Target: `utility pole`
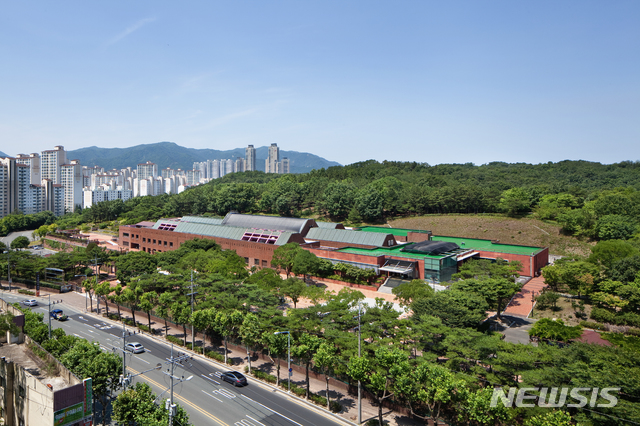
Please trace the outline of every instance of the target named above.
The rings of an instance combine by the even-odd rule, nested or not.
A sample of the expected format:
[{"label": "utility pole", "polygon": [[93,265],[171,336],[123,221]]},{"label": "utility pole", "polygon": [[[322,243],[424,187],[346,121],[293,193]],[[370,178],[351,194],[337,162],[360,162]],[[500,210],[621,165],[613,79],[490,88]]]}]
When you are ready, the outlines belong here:
[{"label": "utility pole", "polygon": [[[193,292],[193,270],[191,270],[191,283],[190,287],[191,293],[189,294],[191,297],[191,312],[193,318],[194,306],[194,295],[197,294]],[[192,350],[195,351],[195,328],[192,320]]]},{"label": "utility pole", "polygon": [[170,391],[170,399],[166,399],[165,407],[169,413],[169,426],[173,426],[173,419],[176,414],[176,406],[173,401],[174,400],[173,395],[174,379],[178,379],[178,384],[182,382],[191,380],[194,376],[190,376],[187,378],[174,376],[175,366],[193,358],[186,354],[182,354],[176,357],[173,354],[173,343],[171,346],[171,357],[165,362],[171,366],[167,371],[163,373],[170,377],[170,387],[157,397],[158,398],[168,390]]},{"label": "utility pole", "polygon": [[11,292],[11,286],[12,282],[10,272],[10,252],[11,252],[9,247],[7,247],[7,272],[8,278],[9,292]]},{"label": "utility pole", "polygon": [[48,311],[49,315],[49,333],[48,335],[50,340],[51,338],[51,303],[50,296],[51,296],[49,293]]}]

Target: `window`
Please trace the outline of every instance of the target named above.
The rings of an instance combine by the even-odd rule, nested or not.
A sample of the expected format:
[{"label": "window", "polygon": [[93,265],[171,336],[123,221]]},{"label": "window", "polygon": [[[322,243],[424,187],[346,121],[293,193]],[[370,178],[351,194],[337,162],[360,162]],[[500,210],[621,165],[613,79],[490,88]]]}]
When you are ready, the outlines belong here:
[{"label": "window", "polygon": [[169,246],[172,247],[173,247],[173,242],[169,242]]},{"label": "window", "polygon": [[153,244],[156,244],[156,239],[153,239]]},{"label": "window", "polygon": [[265,268],[267,267],[267,262],[266,260],[262,260],[262,267]]},{"label": "window", "polygon": [[162,245],[167,246],[167,241],[164,241],[164,244]]},{"label": "window", "polygon": [[25,397],[25,390],[24,386],[20,385],[18,387],[18,395],[23,398]]},{"label": "window", "polygon": [[129,233],[123,233],[123,237],[129,237]]},{"label": "window", "polygon": [[142,240],[144,242],[146,242],[146,238],[143,237]]},{"label": "window", "polygon": [[259,265],[259,259],[254,259],[254,263],[255,265]]},{"label": "window", "polygon": [[245,257],[244,260],[245,260],[245,264],[247,264],[248,266],[249,262],[249,258],[247,257]]}]

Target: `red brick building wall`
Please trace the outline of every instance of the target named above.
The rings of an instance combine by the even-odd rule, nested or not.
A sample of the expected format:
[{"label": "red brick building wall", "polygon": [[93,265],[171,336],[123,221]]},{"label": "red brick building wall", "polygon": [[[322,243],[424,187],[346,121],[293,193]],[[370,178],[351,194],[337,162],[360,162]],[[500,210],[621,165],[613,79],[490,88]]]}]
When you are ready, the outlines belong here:
[{"label": "red brick building wall", "polygon": [[[179,248],[182,243],[197,238],[211,239],[216,241],[224,250],[234,250],[239,256],[244,257],[249,266],[266,267],[270,267],[270,265],[274,250],[281,246],[237,240],[161,230],[149,228],[130,226],[131,227],[121,226],[119,231],[120,245],[129,250],[145,251],[151,253],[170,251]],[[300,234],[293,234],[288,242],[296,242],[304,245],[304,240]]]}]

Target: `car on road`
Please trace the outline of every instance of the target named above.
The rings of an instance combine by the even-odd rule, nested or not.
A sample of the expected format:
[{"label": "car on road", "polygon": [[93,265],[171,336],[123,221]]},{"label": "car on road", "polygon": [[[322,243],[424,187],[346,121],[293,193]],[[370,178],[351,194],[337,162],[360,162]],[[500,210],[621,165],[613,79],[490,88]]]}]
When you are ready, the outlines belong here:
[{"label": "car on road", "polygon": [[21,302],[26,306],[38,306],[38,302],[34,299],[26,299]]},{"label": "car on road", "polygon": [[248,383],[246,377],[242,373],[235,371],[228,371],[221,374],[220,377],[223,381],[228,382],[232,384],[237,387],[238,386],[246,386]]},{"label": "car on road", "polygon": [[68,316],[64,314],[62,310],[60,309],[55,309],[50,312],[50,316],[54,319],[61,321],[64,321],[68,319]]},{"label": "car on road", "polygon": [[145,352],[143,345],[137,342],[131,342],[126,344],[125,349],[132,352],[133,353],[141,353]]}]

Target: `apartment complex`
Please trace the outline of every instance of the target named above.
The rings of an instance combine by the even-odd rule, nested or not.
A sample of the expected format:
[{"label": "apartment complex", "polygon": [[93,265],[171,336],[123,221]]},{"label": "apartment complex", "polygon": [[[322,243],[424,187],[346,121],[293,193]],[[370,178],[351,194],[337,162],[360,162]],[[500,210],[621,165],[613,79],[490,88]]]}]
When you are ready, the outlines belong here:
[{"label": "apartment complex", "polygon": [[39,163],[35,160],[31,165],[20,163],[17,158],[0,158],[0,218],[19,211],[25,214],[33,214],[48,210],[57,215],[64,215],[64,186],[56,184],[50,179],[43,178],[36,184],[31,179],[38,174],[32,171],[31,167],[39,168]]}]

